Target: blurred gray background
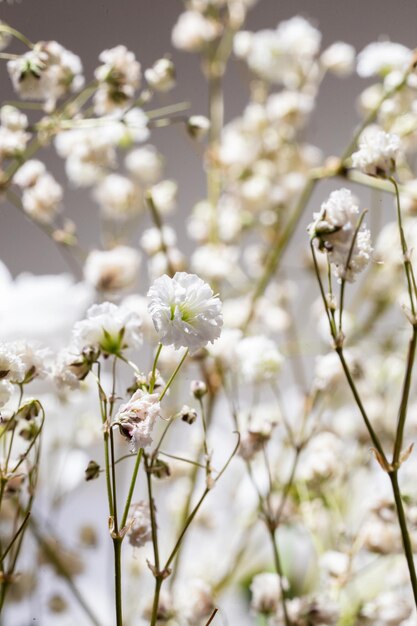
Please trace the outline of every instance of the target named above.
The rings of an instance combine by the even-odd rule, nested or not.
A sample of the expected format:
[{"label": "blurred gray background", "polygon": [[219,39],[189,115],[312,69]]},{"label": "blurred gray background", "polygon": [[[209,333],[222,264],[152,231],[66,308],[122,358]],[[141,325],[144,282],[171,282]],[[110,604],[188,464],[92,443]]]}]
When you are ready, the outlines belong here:
[{"label": "blurred gray background", "polygon": [[[33,41],[54,39],[79,55],[83,62],[87,81],[91,78],[100,51],[122,43],[135,52],[144,69],[165,53],[171,53],[177,68],[178,79],[176,89],[167,96],[157,99],[151,108],[171,102],[190,101],[192,113],[207,113],[207,95],[197,56],[173,50],[170,40],[171,29],[182,9],[182,2],[178,0],[57,0],[22,0],[15,2],[0,1],[0,18],[24,33]],[[359,52],[367,43],[383,36],[413,48],[417,46],[417,2],[410,0],[393,1],[383,0],[260,0],[249,14],[247,28],[251,30],[273,27],[280,21],[299,13],[312,21],[322,31],[324,48],[338,39],[353,44]],[[0,205],[0,259],[6,263],[14,275],[27,270],[36,273],[56,273],[67,269],[65,262],[49,240],[12,206],[5,202]],[[317,108],[308,132],[308,139],[323,149],[326,154],[338,153],[346,143],[358,119],[355,106],[357,96],[367,83],[355,76],[344,80],[328,76],[323,84]],[[177,224],[180,229],[194,202],[205,196],[204,174],[192,143],[179,125],[168,128],[155,130],[150,139],[166,156],[168,177],[176,179],[180,186]],[[88,192],[67,187],[64,204],[66,214],[77,222],[81,242],[98,243],[97,209]],[[225,82],[226,122],[239,113],[246,103],[248,91],[245,76],[232,61]],[[63,167],[53,150],[40,153],[61,184],[65,184]],[[14,97],[3,60],[0,69],[1,101]],[[19,51],[23,48],[15,42],[10,50]]]}]

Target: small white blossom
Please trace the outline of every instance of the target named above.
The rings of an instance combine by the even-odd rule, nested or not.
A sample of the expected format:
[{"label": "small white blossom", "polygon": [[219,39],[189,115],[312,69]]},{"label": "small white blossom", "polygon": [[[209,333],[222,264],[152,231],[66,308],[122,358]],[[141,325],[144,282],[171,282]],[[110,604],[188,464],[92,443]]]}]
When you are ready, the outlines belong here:
[{"label": "small white blossom", "polygon": [[319,249],[326,251],[329,260],[332,264],[334,273],[338,278],[353,282],[357,274],[363,270],[369,262],[372,251],[370,239],[370,233],[363,223],[357,233],[352,251],[351,249],[359,218],[359,210],[356,200],[348,189],[342,188],[331,193],[327,201],[322,204],[320,212],[314,214],[314,221],[309,227],[310,236],[317,242]]},{"label": "small white blossom", "polygon": [[148,255],[152,256],[163,250],[162,241],[167,248],[175,246],[177,239],[174,229],[167,225],[164,225],[161,229],[154,227],[144,231],[140,240],[140,244]]},{"label": "small white blossom", "polygon": [[13,393],[14,388],[11,382],[7,380],[3,379],[1,380],[0,381],[0,408],[4,406],[9,400]]},{"label": "small white blossom", "polygon": [[23,189],[33,186],[38,180],[46,171],[46,168],[43,162],[33,159],[25,162],[17,171],[13,179],[14,183]]},{"label": "small white blossom", "polygon": [[219,28],[216,22],[205,17],[199,11],[186,11],[179,16],[178,20],[174,26],[172,33],[172,43],[176,48],[190,52],[197,52],[204,48],[206,44],[215,39],[219,34]]},{"label": "small white blossom", "polygon": [[87,258],[84,268],[84,274],[86,281],[101,291],[117,291],[133,287],[137,280],[140,267],[140,253],[135,249],[125,246],[118,246],[110,250],[95,250],[91,251]]},{"label": "small white blossom", "polygon": [[333,44],[322,53],[320,60],[324,68],[333,73],[339,76],[347,76],[353,72],[355,61],[355,49],[349,44],[342,42],[337,42]]},{"label": "small white blossom", "polygon": [[148,145],[136,149],[128,153],[125,159],[125,165],[129,172],[143,184],[154,184],[161,177],[163,168],[163,159],[154,146]]},{"label": "small white blossom", "polygon": [[149,503],[142,501],[132,505],[130,516],[127,521],[128,532],[127,534],[130,545],[136,548],[139,548],[143,546],[148,542],[152,540],[152,532]]},{"label": "small white blossom", "polygon": [[145,78],[151,88],[157,91],[166,92],[172,89],[175,85],[175,67],[172,61],[167,58],[161,58],[155,62],[151,68],[145,70]]},{"label": "small white blossom", "polygon": [[23,361],[13,348],[13,344],[0,343],[0,380],[8,380],[12,382],[21,382],[24,378],[25,367]]},{"label": "small white blossom", "polygon": [[94,197],[101,207],[104,214],[108,217],[117,220],[122,220],[138,214],[141,209],[141,202],[139,190],[131,180],[119,174],[109,174],[97,187],[94,193]]},{"label": "small white blossom", "polygon": [[369,44],[359,53],[357,63],[357,71],[358,75],[364,78],[377,75],[384,76],[390,72],[396,70],[406,70],[411,62],[413,54],[412,50],[400,44],[388,41],[380,41]]},{"label": "small white blossom", "polygon": [[183,347],[189,348],[192,353],[205,346],[208,342],[212,342],[220,336],[222,324],[221,301],[213,292],[209,285],[196,275],[183,272],[177,272],[172,279],[166,275],[155,280],[148,293],[149,303],[149,311],[152,317],[155,328],[163,345],[174,345],[176,349]]},{"label": "small white blossom", "polygon": [[45,106],[49,109],[53,109],[57,100],[69,92],[79,90],[84,82],[82,74],[82,65],[79,57],[67,50],[55,41],[37,43],[33,49],[15,59],[8,61],[7,66],[14,87],[17,93],[24,99],[45,101]]},{"label": "small white blossom", "polygon": [[0,119],[1,125],[12,131],[21,131],[26,129],[28,125],[28,120],[27,116],[18,109],[10,105],[4,105],[0,110]]},{"label": "small white blossom", "polygon": [[176,206],[176,199],[178,188],[178,186],[176,182],[172,180],[163,180],[152,187],[149,191],[153,204],[159,213],[166,215],[172,212]]},{"label": "small white blossom", "polygon": [[243,338],[236,347],[236,352],[242,376],[245,381],[252,383],[258,383],[275,379],[281,370],[283,358],[274,341],[263,335]]},{"label": "small white blossom", "polygon": [[132,396],[128,403],[121,405],[115,417],[115,423],[119,424],[120,429],[123,435],[129,439],[131,452],[136,452],[141,448],[146,447],[152,443],[152,439],[151,435],[157,418],[160,414],[161,410],[159,399],[159,394],[155,393],[151,394],[139,389]]},{"label": "small white blossom", "polygon": [[359,150],[352,154],[352,166],[359,169],[364,173],[371,176],[387,177],[394,173],[396,161],[400,148],[400,139],[397,135],[385,132],[381,129],[370,127],[361,136],[359,144]]},{"label": "small white blossom", "polygon": [[86,319],[76,323],[73,330],[73,342],[77,349],[82,350],[86,347],[92,347],[100,349],[105,353],[116,354],[124,349],[135,348],[140,346],[142,342],[142,335],[140,331],[141,321],[135,312],[123,306],[118,306],[109,302],[105,302],[99,305],[95,304],[88,309]]},{"label": "small white blossom", "polygon": [[274,573],[263,573],[255,576],[252,580],[250,588],[252,594],[251,605],[252,608],[255,612],[267,615],[276,613],[281,599],[281,588],[280,579],[278,575]]},{"label": "small white blossom", "polygon": [[59,208],[63,195],[63,191],[61,186],[53,177],[50,173],[46,172],[37,178],[33,185],[24,189],[22,200],[23,207],[26,213],[35,220],[44,223],[51,223],[59,212]]},{"label": "small white blossom", "polygon": [[134,54],[121,44],[111,49],[105,50],[99,55],[99,60],[103,63],[95,71],[95,76],[99,83],[99,87],[94,96],[94,104],[96,115],[104,115],[116,109],[120,109],[126,106],[133,99],[136,89],[140,86],[141,72],[141,67]]}]

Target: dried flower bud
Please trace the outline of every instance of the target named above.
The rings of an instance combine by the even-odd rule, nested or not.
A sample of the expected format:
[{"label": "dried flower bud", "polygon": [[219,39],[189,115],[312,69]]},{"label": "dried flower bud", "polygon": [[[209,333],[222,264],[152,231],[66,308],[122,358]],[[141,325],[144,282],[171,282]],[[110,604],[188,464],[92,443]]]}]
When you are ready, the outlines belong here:
[{"label": "dried flower bud", "polygon": [[157,478],[162,479],[169,477],[170,477],[171,473],[170,466],[164,461],[158,458],[155,462],[152,467],[151,473]]},{"label": "dried flower bud", "polygon": [[99,477],[100,469],[100,467],[95,461],[91,460],[88,465],[85,471],[85,477],[86,481],[94,480],[95,479]]},{"label": "dried flower bud", "polygon": [[21,406],[15,416],[29,421],[39,415],[41,405],[40,405],[39,401],[34,399],[28,400]]},{"label": "dried flower bud", "polygon": [[195,380],[191,382],[190,388],[191,392],[194,396],[197,399],[201,399],[207,392],[207,386],[203,381],[197,380]]},{"label": "dried flower bud", "polygon": [[195,139],[199,140],[205,137],[209,131],[210,127],[210,122],[208,118],[204,116],[200,115],[194,115],[189,118],[187,122],[187,130],[190,136]]},{"label": "dried flower bud", "polygon": [[197,418],[197,414],[196,410],[186,405],[184,405],[179,413],[181,417],[182,421],[186,422],[186,423],[191,425],[195,422]]}]

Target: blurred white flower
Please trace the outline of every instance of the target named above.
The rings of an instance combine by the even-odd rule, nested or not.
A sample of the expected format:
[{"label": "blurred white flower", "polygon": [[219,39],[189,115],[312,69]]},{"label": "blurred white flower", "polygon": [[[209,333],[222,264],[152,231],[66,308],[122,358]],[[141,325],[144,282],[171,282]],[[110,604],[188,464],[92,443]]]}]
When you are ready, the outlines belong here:
[{"label": "blurred white flower", "polygon": [[146,80],[151,88],[157,91],[166,92],[172,89],[175,85],[175,67],[172,61],[167,58],[161,58],[156,61],[151,68],[146,69],[144,73]]},{"label": "blurred white flower", "polygon": [[342,42],[336,42],[323,51],[320,58],[321,63],[325,69],[339,76],[347,76],[353,72],[355,61],[355,49],[349,44]]},{"label": "blurred white flower", "polygon": [[157,180],[161,177],[163,168],[163,159],[154,146],[147,145],[131,151],[127,155],[125,159],[125,164],[128,171],[142,183],[147,185],[156,183]]},{"label": "blurred white flower", "polygon": [[[251,605],[252,609],[257,613],[268,615],[276,613],[281,599],[281,583],[278,574],[265,572],[257,575],[253,578],[250,586],[250,590],[252,594]],[[285,586],[285,581],[283,581]]]},{"label": "blurred white flower", "polygon": [[84,274],[86,281],[92,285],[98,290],[106,292],[109,291],[117,291],[133,287],[137,281],[140,267],[140,253],[133,248],[125,246],[117,246],[110,250],[94,250],[90,252],[85,263],[84,270]]},{"label": "blurred white flower", "polygon": [[367,45],[358,55],[357,64],[357,71],[358,75],[364,78],[372,76],[384,76],[390,72],[396,70],[401,70],[405,71],[411,62],[413,54],[412,50],[400,44],[388,41],[378,41]]},{"label": "blurred white flower", "polygon": [[184,11],[179,17],[173,28],[172,35],[172,43],[176,48],[190,52],[198,52],[208,43],[215,39],[219,34],[219,25],[213,20],[207,18],[197,11]]},{"label": "blurred white flower", "polygon": [[130,545],[136,548],[142,547],[148,542],[152,540],[152,533],[149,504],[143,501],[139,501],[131,506],[131,512],[126,525],[128,529],[127,535],[129,540]]},{"label": "blurred white flower", "polygon": [[236,352],[241,373],[244,380],[251,383],[258,383],[273,380],[278,376],[282,366],[283,358],[274,341],[263,335],[246,337],[239,342],[236,348]]}]

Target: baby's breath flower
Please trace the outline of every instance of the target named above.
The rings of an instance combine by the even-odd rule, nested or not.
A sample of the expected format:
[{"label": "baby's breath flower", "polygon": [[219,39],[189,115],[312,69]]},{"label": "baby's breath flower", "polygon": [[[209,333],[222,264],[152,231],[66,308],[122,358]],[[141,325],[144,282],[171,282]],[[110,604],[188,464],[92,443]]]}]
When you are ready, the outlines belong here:
[{"label": "baby's breath flower", "polygon": [[137,452],[140,448],[144,448],[152,443],[152,439],[151,435],[155,422],[161,411],[159,399],[159,394],[154,393],[150,394],[140,389],[138,389],[132,396],[128,403],[121,405],[115,417],[115,422],[119,425],[121,433],[130,440],[130,448],[132,452]]},{"label": "baby's breath flower", "polygon": [[148,292],[149,304],[149,311],[152,317],[155,328],[160,338],[161,343],[165,345],[172,345],[176,348],[185,347],[195,352],[220,336],[222,322],[221,301],[213,292],[209,285],[196,275],[178,271],[173,278],[163,275],[155,281]]},{"label": "baby's breath flower", "polygon": [[161,58],[156,61],[151,68],[145,70],[145,78],[151,88],[157,91],[166,92],[172,89],[175,85],[175,67],[172,61],[167,58]]},{"label": "baby's breath flower", "polygon": [[381,129],[370,127],[362,134],[359,144],[359,150],[352,154],[352,166],[359,169],[368,176],[382,177],[388,177],[395,171],[396,161],[400,148],[400,138],[396,135],[391,133],[387,133]]},{"label": "baby's breath flower", "polygon": [[251,606],[254,611],[266,615],[270,615],[276,613],[280,602],[281,594],[281,585],[279,576],[274,573],[266,573],[257,574],[253,579],[250,588],[252,595]]},{"label": "baby's breath flower", "polygon": [[242,376],[245,381],[253,383],[257,383],[274,379],[280,371],[283,363],[283,358],[274,341],[263,335],[243,338],[238,344],[236,348],[236,352]]},{"label": "baby's breath flower", "polygon": [[129,528],[127,536],[131,545],[137,548],[144,546],[148,542],[152,540],[152,532],[150,514],[149,504],[143,501],[141,501],[131,506],[131,514],[127,521],[127,527]]},{"label": "baby's breath flower", "polygon": [[[370,259],[372,251],[370,239],[370,233],[363,223],[357,233],[356,232],[359,218],[359,209],[356,200],[348,189],[343,188],[331,193],[327,201],[322,204],[320,212],[314,214],[314,222],[308,227],[311,238],[318,242],[318,248],[326,252],[334,273],[338,278],[353,282],[357,274],[365,268]],[[356,234],[356,238],[352,249],[353,238]]]},{"label": "baby's breath flower", "polygon": [[101,251],[97,250],[91,251],[87,258],[84,268],[84,275],[87,282],[91,284],[98,290],[106,292],[123,290],[132,287],[137,280],[140,266],[140,253],[135,249],[125,246],[116,246],[114,249]]},{"label": "baby's breath flower", "polygon": [[142,342],[142,335],[140,331],[141,321],[135,312],[123,306],[118,306],[109,302],[105,302],[101,304],[91,306],[87,312],[87,318],[75,324],[73,331],[73,343],[81,352],[85,347],[90,347],[102,350],[106,354],[117,354],[125,349],[135,348],[140,346]]}]

